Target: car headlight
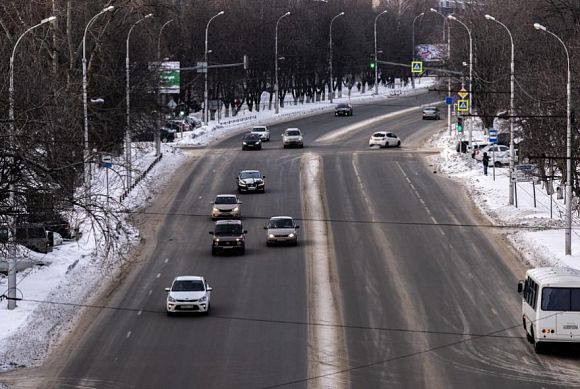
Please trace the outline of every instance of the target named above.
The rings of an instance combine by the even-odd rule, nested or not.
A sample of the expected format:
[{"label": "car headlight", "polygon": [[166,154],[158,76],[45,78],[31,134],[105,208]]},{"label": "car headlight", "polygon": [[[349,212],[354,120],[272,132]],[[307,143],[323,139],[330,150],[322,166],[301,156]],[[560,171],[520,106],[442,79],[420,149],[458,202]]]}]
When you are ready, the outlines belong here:
[{"label": "car headlight", "polygon": [[257,143],[255,144],[259,144],[262,142],[259,140],[255,142]]},{"label": "car headlight", "polygon": [[247,184],[245,182],[241,181],[239,181],[239,185],[242,186],[247,186]]},{"label": "car headlight", "polygon": [[238,212],[239,211],[239,207],[235,207],[232,211],[233,212]]},{"label": "car headlight", "polygon": [[207,301],[207,295],[202,297],[197,301],[199,302],[203,302]]},{"label": "car headlight", "polygon": [[167,299],[168,302],[174,302],[176,301],[175,298],[173,298],[170,294]]},{"label": "car headlight", "polygon": [[214,212],[219,212],[219,210],[218,209],[214,207],[212,210]]},{"label": "car headlight", "polygon": [[246,143],[244,140],[243,145],[247,145],[247,141]]},{"label": "car headlight", "polygon": [[295,234],[293,233],[291,233],[287,236],[290,238],[294,238]]},{"label": "car headlight", "polygon": [[274,234],[269,234],[268,237],[270,238],[274,238]]},{"label": "car headlight", "polygon": [[215,242],[219,242],[220,240],[220,239],[216,237],[212,240]]}]

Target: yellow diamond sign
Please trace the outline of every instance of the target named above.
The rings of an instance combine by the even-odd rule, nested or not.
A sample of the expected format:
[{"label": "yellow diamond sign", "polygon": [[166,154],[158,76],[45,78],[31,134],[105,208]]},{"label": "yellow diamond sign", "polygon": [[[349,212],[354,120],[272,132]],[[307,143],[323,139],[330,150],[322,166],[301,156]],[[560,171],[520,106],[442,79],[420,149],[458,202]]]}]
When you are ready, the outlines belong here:
[{"label": "yellow diamond sign", "polygon": [[459,96],[463,99],[465,99],[466,96],[468,96],[468,93],[466,89],[464,88],[462,88],[458,93]]}]

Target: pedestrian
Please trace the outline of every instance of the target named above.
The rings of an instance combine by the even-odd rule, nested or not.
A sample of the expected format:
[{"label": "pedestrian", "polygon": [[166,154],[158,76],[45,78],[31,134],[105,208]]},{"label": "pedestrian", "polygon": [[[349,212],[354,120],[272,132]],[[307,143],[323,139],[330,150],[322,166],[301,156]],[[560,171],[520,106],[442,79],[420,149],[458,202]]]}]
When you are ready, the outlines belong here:
[{"label": "pedestrian", "polygon": [[487,176],[487,171],[489,164],[489,157],[487,154],[487,152],[484,152],[483,155],[482,159],[484,174],[485,175]]}]

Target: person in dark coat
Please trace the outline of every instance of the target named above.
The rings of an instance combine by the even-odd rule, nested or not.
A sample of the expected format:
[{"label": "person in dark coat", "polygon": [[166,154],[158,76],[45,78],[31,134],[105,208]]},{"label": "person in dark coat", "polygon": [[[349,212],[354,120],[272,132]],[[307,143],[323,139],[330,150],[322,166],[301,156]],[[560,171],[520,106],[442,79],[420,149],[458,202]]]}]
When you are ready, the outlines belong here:
[{"label": "person in dark coat", "polygon": [[487,176],[487,172],[489,164],[489,159],[490,159],[486,151],[485,153],[484,151],[482,159],[484,174],[485,175]]}]

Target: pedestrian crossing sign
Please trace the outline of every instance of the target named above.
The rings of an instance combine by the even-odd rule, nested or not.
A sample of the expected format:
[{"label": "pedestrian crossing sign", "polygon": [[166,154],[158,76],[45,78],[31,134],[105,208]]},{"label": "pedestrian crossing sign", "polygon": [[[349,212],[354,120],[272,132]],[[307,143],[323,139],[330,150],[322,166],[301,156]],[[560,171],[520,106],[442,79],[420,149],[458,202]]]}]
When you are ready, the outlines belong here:
[{"label": "pedestrian crossing sign", "polygon": [[422,61],[412,61],[411,66],[411,72],[414,73],[422,73],[423,71],[423,66]]},{"label": "pedestrian crossing sign", "polygon": [[469,100],[458,100],[457,105],[457,111],[460,112],[468,112],[469,110]]}]

